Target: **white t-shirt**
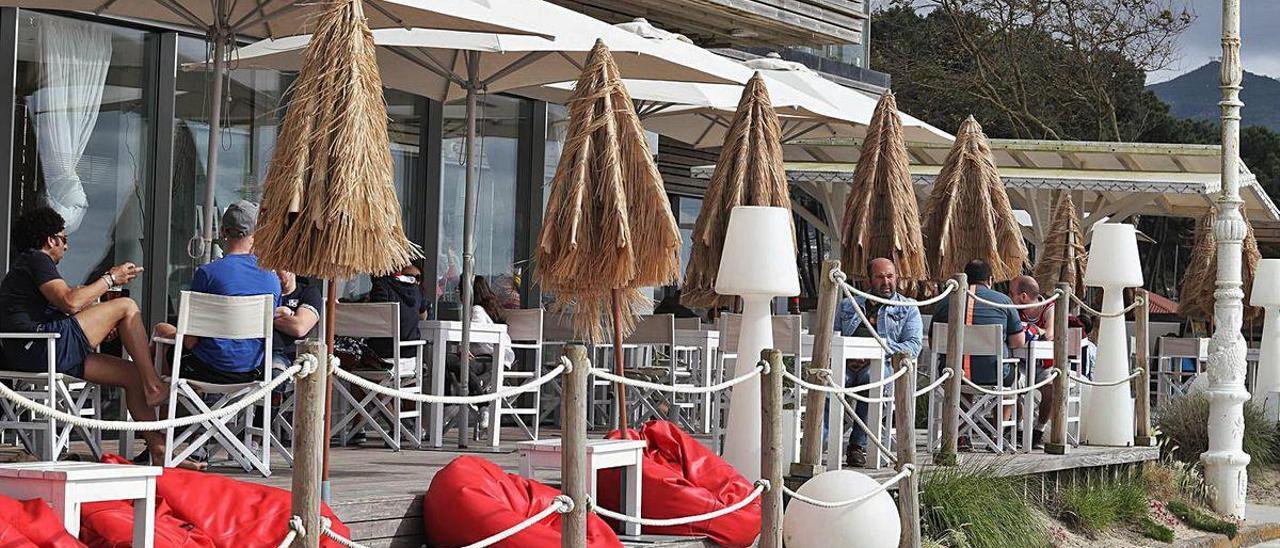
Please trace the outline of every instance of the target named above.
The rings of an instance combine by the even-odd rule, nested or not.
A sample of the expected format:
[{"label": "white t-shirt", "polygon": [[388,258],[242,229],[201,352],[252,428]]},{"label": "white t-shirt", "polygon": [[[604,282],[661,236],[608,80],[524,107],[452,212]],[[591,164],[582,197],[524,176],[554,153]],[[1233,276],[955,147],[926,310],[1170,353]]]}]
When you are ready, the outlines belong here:
[{"label": "white t-shirt", "polygon": [[[502,338],[505,345],[504,352],[502,358],[502,367],[509,368],[514,362],[516,357],[514,351],[510,346],[512,341],[506,333],[503,333]],[[473,305],[472,316],[471,321],[476,324],[495,324],[495,323],[484,308],[478,305]],[[472,353],[476,355],[487,355],[492,356],[495,350],[493,344],[485,343],[472,343]]]}]

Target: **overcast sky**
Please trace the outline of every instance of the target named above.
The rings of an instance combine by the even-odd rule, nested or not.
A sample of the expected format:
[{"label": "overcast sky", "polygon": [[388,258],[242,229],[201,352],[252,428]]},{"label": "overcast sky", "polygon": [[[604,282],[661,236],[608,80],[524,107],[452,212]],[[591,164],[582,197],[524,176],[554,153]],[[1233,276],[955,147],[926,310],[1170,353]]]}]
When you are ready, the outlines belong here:
[{"label": "overcast sky", "polygon": [[[1270,0],[1242,0],[1242,55],[1245,70],[1274,77],[1280,77],[1280,1]],[[1167,69],[1149,74],[1148,84],[1170,79],[1182,73],[1192,70],[1221,55],[1221,0],[1189,0],[1189,4],[1198,16],[1193,26],[1180,37],[1178,58]]]}]

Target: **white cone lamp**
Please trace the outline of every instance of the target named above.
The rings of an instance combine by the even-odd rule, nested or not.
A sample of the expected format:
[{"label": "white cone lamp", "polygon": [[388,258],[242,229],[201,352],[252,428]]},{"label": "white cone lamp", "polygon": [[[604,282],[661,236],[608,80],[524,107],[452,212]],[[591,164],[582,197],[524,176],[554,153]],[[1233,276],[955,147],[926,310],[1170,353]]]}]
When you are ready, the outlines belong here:
[{"label": "white cone lamp", "polygon": [[1264,328],[1257,367],[1254,393],[1256,398],[1262,401],[1268,417],[1275,421],[1280,415],[1280,259],[1261,259],[1258,264],[1250,294],[1250,305],[1264,308]]},{"label": "white cone lamp", "polygon": [[[800,291],[790,210],[782,208],[755,206],[739,206],[732,209],[715,287],[718,294],[740,296],[743,301],[742,322],[733,377],[747,374],[756,367],[761,351],[773,346],[770,303],[773,297],[798,295]],[[761,392],[759,376],[732,387],[722,456],[746,478],[759,478],[761,453]]]},{"label": "white cone lamp", "polygon": [[[1124,309],[1123,289],[1127,287],[1142,287],[1143,278],[1137,243],[1136,231],[1133,225],[1118,223],[1103,223],[1094,226],[1091,239],[1090,258],[1084,277],[1084,284],[1103,289],[1103,314],[1115,314]],[[1129,383],[1121,383],[1115,386],[1090,387],[1081,422],[1082,442],[1087,445],[1116,446],[1132,446],[1134,442],[1134,412]],[[1097,356],[1093,380],[1100,382],[1114,382],[1130,376],[1130,363],[1125,316],[1101,318],[1098,329]]]}]

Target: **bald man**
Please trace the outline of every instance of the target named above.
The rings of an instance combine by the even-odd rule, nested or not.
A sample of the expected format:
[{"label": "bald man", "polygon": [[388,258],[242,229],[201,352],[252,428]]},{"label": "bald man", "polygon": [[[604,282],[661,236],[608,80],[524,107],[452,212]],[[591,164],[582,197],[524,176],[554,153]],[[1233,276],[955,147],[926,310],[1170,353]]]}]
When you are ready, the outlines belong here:
[{"label": "bald man", "polygon": [[[1026,327],[1025,335],[1028,342],[1036,340],[1052,340],[1054,331],[1054,321],[1055,311],[1053,302],[1045,305],[1020,310],[1019,314]],[[1032,276],[1022,275],[1011,280],[1009,287],[1009,296],[1014,304],[1023,305],[1045,300],[1038,283]],[[1043,446],[1042,437],[1055,402],[1056,392],[1052,383],[1040,389],[1040,403],[1037,410],[1036,428],[1033,437],[1032,445],[1035,449]],[[1035,372],[1034,382],[1038,383],[1047,378],[1054,364],[1051,360],[1042,360]]]},{"label": "bald man", "polygon": [[[921,353],[923,335],[922,322],[919,309],[913,306],[883,304],[857,296],[856,300],[844,299],[841,303],[836,315],[835,327],[843,336],[856,337],[872,337],[870,330],[874,329],[886,342],[891,352],[904,352],[914,359]],[[897,276],[895,264],[887,258],[875,258],[867,264],[868,292],[888,301],[912,302],[908,298],[897,293]],[[868,441],[866,433],[860,428],[854,428],[846,453],[847,466],[858,468],[865,467],[865,451]],[[846,378],[846,386],[855,386],[871,382],[871,371],[868,362],[863,360],[854,360],[849,363]],[[860,401],[855,405],[858,416],[865,422],[868,414],[868,405]],[[871,325],[864,325],[854,308],[855,304],[863,309]],[[885,357],[884,376],[890,376],[889,355]]]}]

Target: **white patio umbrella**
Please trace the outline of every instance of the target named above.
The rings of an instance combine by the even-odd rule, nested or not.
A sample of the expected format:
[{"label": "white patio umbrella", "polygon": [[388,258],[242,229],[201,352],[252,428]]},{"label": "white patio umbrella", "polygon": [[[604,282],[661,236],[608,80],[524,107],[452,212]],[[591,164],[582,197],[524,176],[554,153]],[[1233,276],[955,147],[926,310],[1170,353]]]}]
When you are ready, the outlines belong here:
[{"label": "white patio umbrella", "polygon": [[[205,263],[211,259],[216,185],[223,86],[229,48],[239,36],[256,37],[286,36],[308,31],[319,9],[323,9],[330,3],[311,0],[0,0],[0,6],[39,9],[89,12],[98,15],[113,15],[197,28],[205,31],[208,40],[213,41],[213,80],[210,92],[209,127],[214,128],[208,141],[206,191],[201,239],[201,258]],[[365,3],[369,27],[374,28],[422,28],[480,32],[501,32],[515,34],[535,34],[502,13],[474,0],[359,0]]]},{"label": "white patio umbrella", "polygon": [[[745,83],[753,73],[746,67],[686,43],[677,48],[663,46],[585,15],[539,0],[486,0],[491,9],[507,15],[543,37],[493,33],[408,29],[381,29],[373,32],[384,85],[444,102],[465,97],[467,124],[465,154],[467,168],[464,199],[463,262],[460,282],[463,326],[462,349],[470,343],[474,237],[479,169],[476,151],[476,120],[478,95],[482,92],[496,92],[578,78],[593,46],[599,40],[605,41],[622,73],[641,78],[670,79],[707,83]],[[308,35],[261,41],[239,50],[237,60],[240,67],[291,70],[299,67],[309,39]],[[462,351],[460,369],[461,389],[467,392],[470,366],[468,353]],[[463,414],[458,434],[460,447],[466,447],[467,413]]]}]

